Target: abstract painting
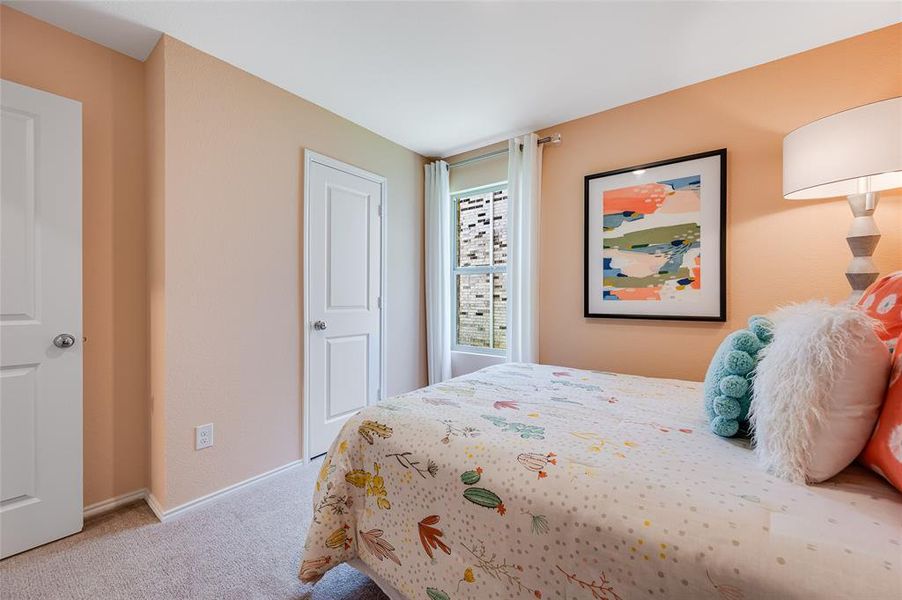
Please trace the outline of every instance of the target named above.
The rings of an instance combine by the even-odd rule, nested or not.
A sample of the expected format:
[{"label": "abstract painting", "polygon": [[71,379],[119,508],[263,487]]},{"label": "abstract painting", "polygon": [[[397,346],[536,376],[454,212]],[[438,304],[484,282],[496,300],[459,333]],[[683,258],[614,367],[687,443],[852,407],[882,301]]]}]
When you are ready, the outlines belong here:
[{"label": "abstract painting", "polygon": [[692,293],[700,290],[701,260],[700,245],[700,175],[604,191],[602,207],[603,211],[604,301],[657,300],[667,299],[685,302]]},{"label": "abstract painting", "polygon": [[590,175],[586,179],[586,316],[707,320],[722,320],[725,316],[723,279],[725,230],[725,150]]}]

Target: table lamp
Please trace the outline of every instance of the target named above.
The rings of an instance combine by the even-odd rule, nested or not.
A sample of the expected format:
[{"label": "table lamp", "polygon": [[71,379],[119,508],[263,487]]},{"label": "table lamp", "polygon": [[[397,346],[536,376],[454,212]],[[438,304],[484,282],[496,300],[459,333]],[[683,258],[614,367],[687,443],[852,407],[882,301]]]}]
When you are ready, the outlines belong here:
[{"label": "table lamp", "polygon": [[902,96],[854,108],[820,119],[790,132],[783,140],[783,196],[789,200],[805,200],[846,196],[854,217],[846,238],[853,257],[844,274],[853,290],[849,300],[854,303],[879,274],[871,257],[881,236],[873,215],[877,205],[880,191],[902,187]]}]

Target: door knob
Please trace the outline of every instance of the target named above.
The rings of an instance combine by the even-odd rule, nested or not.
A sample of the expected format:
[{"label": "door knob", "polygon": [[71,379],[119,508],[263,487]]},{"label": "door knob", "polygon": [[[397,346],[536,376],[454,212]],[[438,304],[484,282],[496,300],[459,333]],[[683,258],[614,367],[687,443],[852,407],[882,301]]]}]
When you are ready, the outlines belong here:
[{"label": "door knob", "polygon": [[65,334],[60,334],[53,338],[53,343],[56,347],[61,348],[67,348],[71,347],[75,345],[75,339],[72,335],[63,333]]},{"label": "door knob", "polygon": [[321,320],[316,320],[318,321],[314,321],[313,325],[314,329],[319,331],[326,330],[327,326],[326,322]]}]

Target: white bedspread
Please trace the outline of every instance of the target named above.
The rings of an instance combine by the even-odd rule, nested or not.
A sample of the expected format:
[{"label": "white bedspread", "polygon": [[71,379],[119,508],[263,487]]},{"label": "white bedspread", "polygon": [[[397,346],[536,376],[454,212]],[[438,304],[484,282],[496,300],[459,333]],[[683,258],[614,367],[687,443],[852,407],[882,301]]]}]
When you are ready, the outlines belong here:
[{"label": "white bedspread", "polygon": [[902,495],[877,477],[854,466],[825,484],[805,487],[780,480],[760,471],[746,442],[719,438],[709,432],[701,411],[701,384],[525,364],[501,365],[388,400],[350,419],[325,459],[314,498],[314,516],[303,555],[300,578],[312,582],[336,564],[358,557],[375,573],[411,599],[564,598],[721,598],[728,600],[767,598],[836,598],[883,599],[902,598]]}]

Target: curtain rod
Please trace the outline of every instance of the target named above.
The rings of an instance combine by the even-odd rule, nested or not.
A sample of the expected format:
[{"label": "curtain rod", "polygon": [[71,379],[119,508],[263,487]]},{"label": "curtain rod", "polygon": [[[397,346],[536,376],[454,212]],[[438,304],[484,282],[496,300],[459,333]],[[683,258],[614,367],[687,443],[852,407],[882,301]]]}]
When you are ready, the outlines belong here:
[{"label": "curtain rod", "polygon": [[[481,161],[497,156],[508,153],[508,148],[505,148],[487,153],[449,164],[448,169]],[[558,144],[562,142],[561,134],[555,134],[537,139],[537,144],[547,144],[545,143]],[[521,151],[523,147],[521,143],[520,147]]]}]

